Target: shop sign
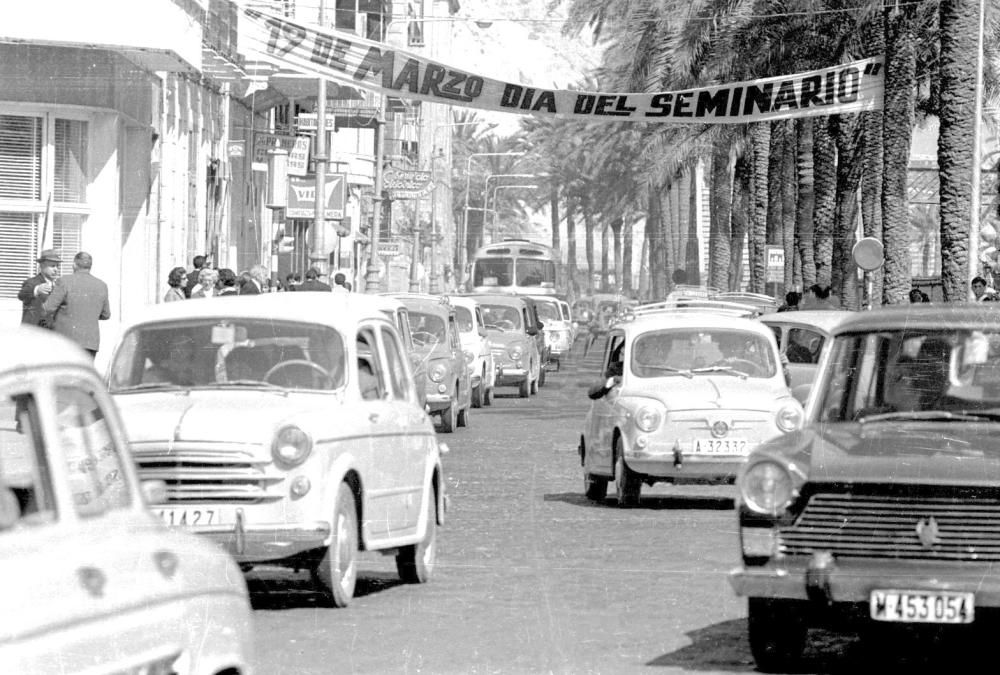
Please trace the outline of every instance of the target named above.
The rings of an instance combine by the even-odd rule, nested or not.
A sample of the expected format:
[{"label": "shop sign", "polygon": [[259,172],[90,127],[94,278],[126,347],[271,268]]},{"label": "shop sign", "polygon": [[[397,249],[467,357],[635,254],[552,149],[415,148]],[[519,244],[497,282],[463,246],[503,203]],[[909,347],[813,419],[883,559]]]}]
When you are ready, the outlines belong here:
[{"label": "shop sign", "polygon": [[[288,176],[287,204],[285,214],[287,218],[314,218],[316,211],[315,207],[316,185],[314,174],[305,176]],[[340,173],[331,174],[327,173],[324,185],[326,207],[324,217],[328,220],[343,220],[347,196],[347,185],[346,174]]]}]

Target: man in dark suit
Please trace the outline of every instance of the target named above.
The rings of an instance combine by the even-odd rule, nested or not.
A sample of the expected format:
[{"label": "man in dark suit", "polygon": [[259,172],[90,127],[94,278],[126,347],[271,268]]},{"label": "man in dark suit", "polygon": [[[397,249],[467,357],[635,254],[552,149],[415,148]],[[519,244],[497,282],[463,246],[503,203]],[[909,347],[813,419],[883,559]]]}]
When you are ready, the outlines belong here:
[{"label": "man in dark suit", "polygon": [[320,272],[315,268],[310,268],[305,275],[305,281],[297,288],[297,292],[304,291],[331,291],[331,287],[326,283],[319,281]]},{"label": "man in dark suit", "polygon": [[18,294],[18,298],[22,303],[22,324],[49,327],[48,318],[41,306],[52,291],[54,286],[54,282],[58,276],[60,260],[58,253],[55,249],[47,249],[42,251],[37,261],[40,269],[38,274],[24,281]]},{"label": "man in dark suit", "polygon": [[76,342],[93,356],[97,353],[100,341],[98,320],[108,320],[111,316],[107,284],[91,274],[92,258],[88,253],[80,252],[73,259],[74,270],[72,274],[60,277],[56,282],[52,292],[43,304],[43,310],[52,316],[52,328]]},{"label": "man in dark suit", "polygon": [[185,296],[189,299],[194,288],[199,282],[200,271],[204,266],[207,258],[203,255],[198,255],[193,258],[193,271],[187,274],[187,280],[184,289]]}]

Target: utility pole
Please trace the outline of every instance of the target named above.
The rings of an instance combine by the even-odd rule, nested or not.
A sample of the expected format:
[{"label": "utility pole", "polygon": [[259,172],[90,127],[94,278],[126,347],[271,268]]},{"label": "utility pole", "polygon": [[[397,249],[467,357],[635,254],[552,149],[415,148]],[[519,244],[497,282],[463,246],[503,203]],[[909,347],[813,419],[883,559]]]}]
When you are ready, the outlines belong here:
[{"label": "utility pole", "polygon": [[[323,275],[328,271],[326,266],[325,215],[326,206],[325,191],[325,181],[328,161],[326,137],[326,115],[327,83],[325,77],[321,76],[318,81],[317,104],[317,128],[314,158],[315,162],[315,211],[309,249],[310,267],[316,267]],[[319,0],[318,21],[321,28],[325,28],[325,0]]]},{"label": "utility pole", "polygon": [[385,112],[387,97],[382,94],[379,98],[379,108],[377,112],[376,133],[373,215],[370,237],[369,257],[365,279],[365,293],[375,293],[379,291],[378,251],[378,244],[380,236],[380,224],[382,212],[384,138]]}]

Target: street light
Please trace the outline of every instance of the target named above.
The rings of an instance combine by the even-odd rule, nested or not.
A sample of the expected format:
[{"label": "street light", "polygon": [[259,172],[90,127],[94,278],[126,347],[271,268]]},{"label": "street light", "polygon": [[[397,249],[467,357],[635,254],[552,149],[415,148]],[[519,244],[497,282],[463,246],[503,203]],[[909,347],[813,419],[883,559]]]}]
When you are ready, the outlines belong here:
[{"label": "street light", "polygon": [[537,174],[515,173],[508,173],[506,174],[489,174],[484,182],[483,197],[484,206],[488,206],[488,200],[487,202],[489,182],[491,178],[529,178],[542,177],[548,174]]},{"label": "street light", "polygon": [[540,186],[536,184],[524,184],[522,185],[499,185],[494,188],[493,195],[493,200],[494,208],[492,209],[493,217],[493,242],[496,243],[499,227],[499,210],[497,207],[497,191],[504,189],[512,189],[516,188],[523,189],[536,189]]},{"label": "street light", "polygon": [[465,281],[465,271],[467,251],[468,223],[470,182],[471,174],[471,163],[474,157],[493,156],[524,156],[527,152],[520,151],[475,153],[470,154],[467,160],[465,200],[462,232],[459,238],[459,267],[458,271],[460,284]]}]

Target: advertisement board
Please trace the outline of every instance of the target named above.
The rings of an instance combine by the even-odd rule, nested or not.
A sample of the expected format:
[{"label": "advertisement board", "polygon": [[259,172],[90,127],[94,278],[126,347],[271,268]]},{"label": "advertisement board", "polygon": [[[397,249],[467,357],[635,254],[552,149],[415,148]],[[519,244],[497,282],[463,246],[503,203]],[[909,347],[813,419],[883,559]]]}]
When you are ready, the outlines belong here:
[{"label": "advertisement board", "polygon": [[[315,218],[315,206],[316,186],[314,174],[306,176],[288,176],[288,183],[287,204],[285,214],[287,218]],[[343,220],[347,196],[346,191],[347,185],[346,174],[340,173],[327,173],[324,187],[326,207],[324,217],[328,220]]]}]

